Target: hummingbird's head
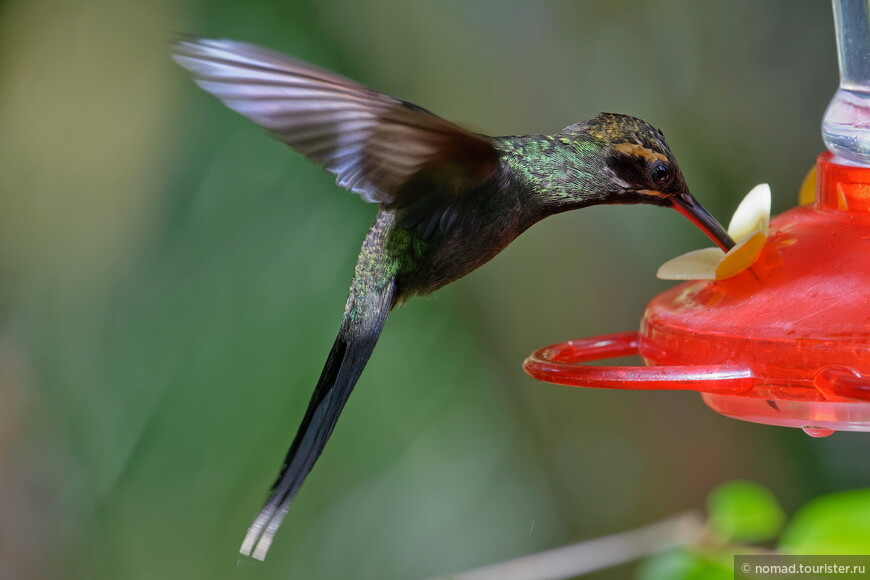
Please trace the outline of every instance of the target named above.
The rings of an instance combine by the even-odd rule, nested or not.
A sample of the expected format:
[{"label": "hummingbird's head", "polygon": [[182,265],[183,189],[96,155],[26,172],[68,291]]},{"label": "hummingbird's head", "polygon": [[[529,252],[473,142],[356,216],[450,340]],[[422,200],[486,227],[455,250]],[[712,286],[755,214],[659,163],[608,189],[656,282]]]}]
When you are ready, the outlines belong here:
[{"label": "hummingbird's head", "polygon": [[642,203],[674,208],[688,218],[719,246],[726,250],[735,245],[722,226],[693,197],[661,131],[641,119],[621,114],[601,113],[592,119],[566,128],[564,134],[580,133],[593,144],[599,152],[600,172],[604,181],[601,186],[602,203],[625,204]]}]

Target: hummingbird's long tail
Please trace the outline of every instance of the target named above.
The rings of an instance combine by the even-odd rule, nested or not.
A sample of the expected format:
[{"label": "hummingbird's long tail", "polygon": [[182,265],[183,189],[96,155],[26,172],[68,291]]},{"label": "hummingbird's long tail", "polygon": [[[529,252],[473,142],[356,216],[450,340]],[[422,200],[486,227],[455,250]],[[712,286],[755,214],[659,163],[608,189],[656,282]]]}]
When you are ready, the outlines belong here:
[{"label": "hummingbird's long tail", "polygon": [[360,260],[341,327],[327,359],[301,424],[286,456],[280,473],[264,506],[249,528],[240,549],[241,554],[261,560],[265,558],[274,537],[288,510],[289,505],[321,453],[351,392],[364,368],[378,339],[392,304],[395,286],[392,279],[380,279],[379,283],[367,284],[365,279],[372,273],[365,262],[365,253]]}]

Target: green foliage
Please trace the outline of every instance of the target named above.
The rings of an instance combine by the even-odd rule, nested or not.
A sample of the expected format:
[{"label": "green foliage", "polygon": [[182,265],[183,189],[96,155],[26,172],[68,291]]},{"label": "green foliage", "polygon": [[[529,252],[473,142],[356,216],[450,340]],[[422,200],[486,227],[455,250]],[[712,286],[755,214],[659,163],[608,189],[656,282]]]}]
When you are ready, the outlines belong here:
[{"label": "green foliage", "polygon": [[798,511],[783,534],[779,546],[780,551],[795,554],[865,554],[870,550],[870,489],[861,489],[827,495],[814,499]]},{"label": "green foliage", "polygon": [[[656,554],[640,564],[637,573],[638,580],[711,580],[733,578],[733,554],[753,554],[761,549],[752,542],[773,540],[783,526],[785,515],[774,495],[766,488],[752,481],[734,480],[716,487],[708,496],[708,519],[703,533],[687,546]],[[813,500],[800,509],[785,527],[775,552],[798,555],[849,555],[870,553],[870,488],[824,495]]]},{"label": "green foliage", "polygon": [[715,556],[683,549],[673,549],[653,556],[640,565],[637,576],[638,580],[732,580],[732,564],[731,556]]},{"label": "green foliage", "polygon": [[714,489],[708,497],[709,526],[716,535],[726,541],[753,542],[769,540],[775,537],[780,530],[785,519],[785,514],[773,494],[767,489],[757,483],[741,480],[735,480],[721,485]]}]

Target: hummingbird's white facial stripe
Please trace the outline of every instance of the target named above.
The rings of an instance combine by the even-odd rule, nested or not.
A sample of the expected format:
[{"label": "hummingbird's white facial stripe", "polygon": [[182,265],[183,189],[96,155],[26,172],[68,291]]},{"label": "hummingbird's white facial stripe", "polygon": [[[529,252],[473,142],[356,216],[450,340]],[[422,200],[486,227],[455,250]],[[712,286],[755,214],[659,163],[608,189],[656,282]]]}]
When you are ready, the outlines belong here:
[{"label": "hummingbird's white facial stripe", "polygon": [[630,188],[630,184],[622,178],[618,177],[613,169],[608,166],[604,166],[603,171],[607,176],[610,181],[616,185],[624,190],[628,190]]}]

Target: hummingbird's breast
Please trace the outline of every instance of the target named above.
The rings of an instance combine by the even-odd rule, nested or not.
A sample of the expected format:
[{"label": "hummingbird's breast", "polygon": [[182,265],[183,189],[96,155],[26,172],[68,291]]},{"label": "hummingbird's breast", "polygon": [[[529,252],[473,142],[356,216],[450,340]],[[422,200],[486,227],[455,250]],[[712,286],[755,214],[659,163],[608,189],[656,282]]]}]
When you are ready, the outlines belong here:
[{"label": "hummingbird's breast", "polygon": [[[393,258],[405,262],[397,270],[396,279],[399,301],[415,295],[426,295],[482,266],[500,252],[521,233],[535,222],[535,208],[529,206],[529,198],[523,194],[522,190],[506,179],[495,179],[477,190],[463,194],[455,201],[456,220],[447,232],[438,232],[427,240],[420,239],[417,233],[403,230],[393,221],[393,236],[409,238],[410,244],[400,244],[406,248],[404,255]],[[392,213],[385,210],[380,213]]]}]

